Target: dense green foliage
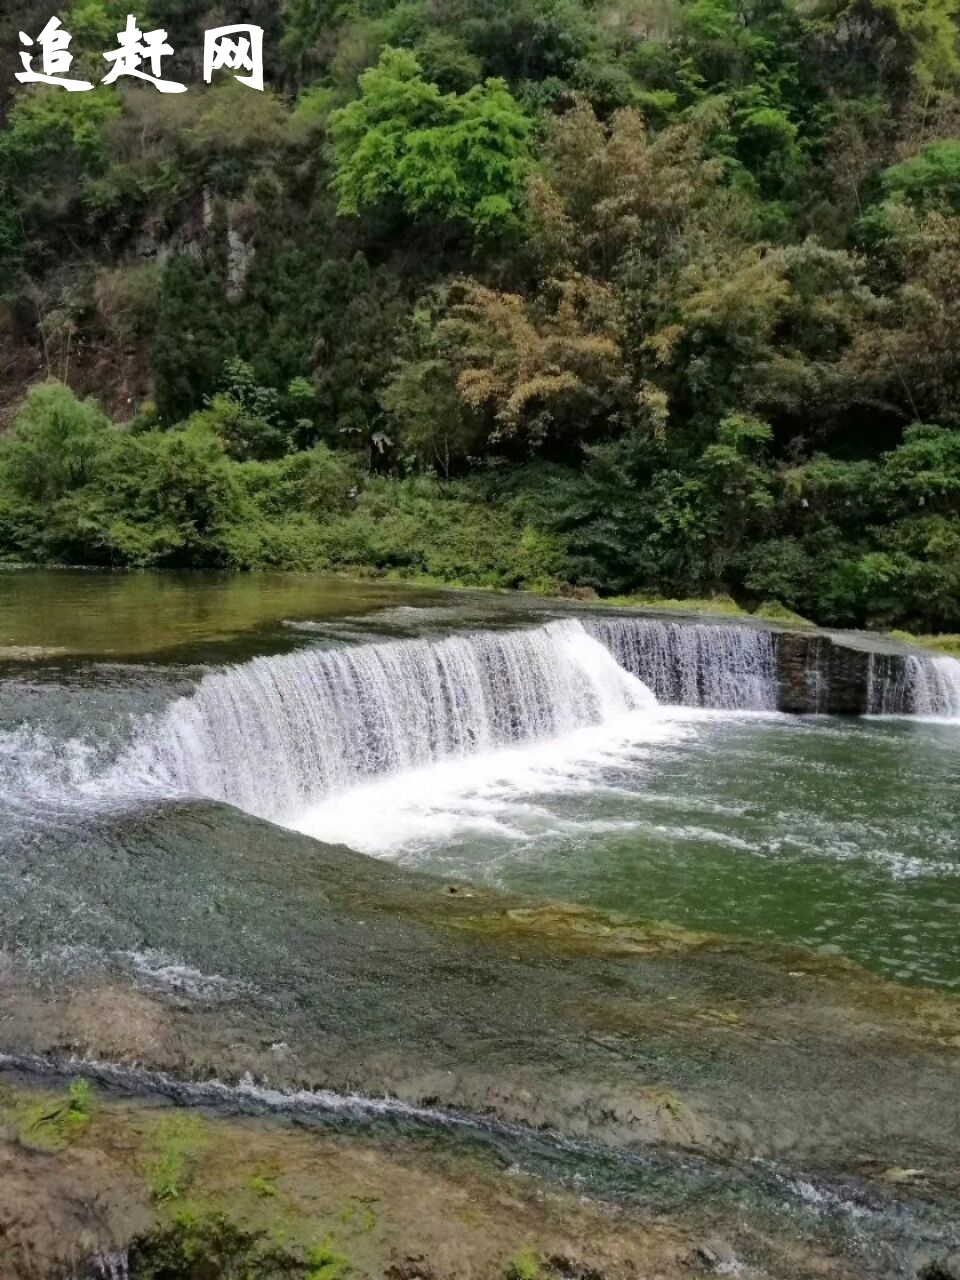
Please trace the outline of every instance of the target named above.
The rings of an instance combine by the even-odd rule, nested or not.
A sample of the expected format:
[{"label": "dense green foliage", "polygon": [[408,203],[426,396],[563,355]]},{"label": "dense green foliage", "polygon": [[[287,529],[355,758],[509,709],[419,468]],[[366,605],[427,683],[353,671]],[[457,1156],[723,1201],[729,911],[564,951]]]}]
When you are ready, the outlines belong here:
[{"label": "dense green foliage", "polygon": [[[0,23],[0,270],[5,359],[0,398],[10,428],[0,440],[0,558],[116,565],[349,567],[494,585],[575,586],[686,597],[724,592],[749,605],[768,600],[822,622],[956,630],[960,620],[960,73],[957,0],[662,0],[449,0],[293,0],[226,5],[226,17],[265,25],[269,88],[261,95],[225,77],[204,88],[199,61],[203,30],[225,18],[208,0],[150,0],[139,18],[167,28],[189,93],[171,99],[132,82],[77,95],[12,81],[19,30],[39,30],[50,13],[32,0]],[[98,59],[127,13],[115,0],[77,0],[61,14],[74,39],[75,74],[102,77]]]},{"label": "dense green foliage", "polygon": [[527,139],[532,124],[511,96],[504,80],[489,80],[463,94],[443,94],[436,85],[425,80],[418,59],[408,50],[387,48],[376,66],[359,77],[360,97],[331,115],[330,125],[335,147],[335,188],[339,194],[338,214],[356,214],[362,209],[397,204],[412,217],[428,215],[465,224],[479,236],[515,222],[522,203]]}]

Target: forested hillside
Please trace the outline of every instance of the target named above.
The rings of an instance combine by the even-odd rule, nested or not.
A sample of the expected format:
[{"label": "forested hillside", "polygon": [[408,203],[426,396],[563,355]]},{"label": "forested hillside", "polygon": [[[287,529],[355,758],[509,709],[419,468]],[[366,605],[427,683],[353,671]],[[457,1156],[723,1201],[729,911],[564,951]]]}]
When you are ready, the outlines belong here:
[{"label": "forested hillside", "polygon": [[[139,26],[165,28],[175,52],[163,69],[190,86],[176,97],[131,80],[100,86],[128,0],[78,0],[57,10],[92,93],[17,84],[21,30],[36,36],[52,14],[51,0],[27,0],[0,21],[0,411],[0,559],[108,565],[365,568],[479,584],[583,587],[687,596],[724,591],[749,604],[772,599],[820,621],[956,629],[960,619],[960,116],[957,0],[241,0],[143,0]],[[202,77],[203,30],[226,21],[253,21],[265,27],[267,91]]]}]

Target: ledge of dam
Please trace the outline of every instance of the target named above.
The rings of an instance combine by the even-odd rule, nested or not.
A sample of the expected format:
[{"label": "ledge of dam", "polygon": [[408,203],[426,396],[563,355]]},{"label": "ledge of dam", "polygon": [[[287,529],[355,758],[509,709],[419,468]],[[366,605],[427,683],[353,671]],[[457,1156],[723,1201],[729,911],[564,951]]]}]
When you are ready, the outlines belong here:
[{"label": "ledge of dam", "polygon": [[924,671],[926,662],[936,662],[933,656],[880,636],[856,632],[784,631],[778,634],[777,659],[778,709],[789,713],[812,714],[861,715],[885,711],[907,713],[915,711],[920,691],[914,688]]},{"label": "ledge of dam", "polygon": [[649,685],[662,702],[741,710],[778,710],[786,713],[855,716],[876,714],[960,717],[960,660],[901,642],[879,633],[812,628],[796,629],[756,619],[632,610],[592,616],[587,628],[611,650],[619,663]]}]

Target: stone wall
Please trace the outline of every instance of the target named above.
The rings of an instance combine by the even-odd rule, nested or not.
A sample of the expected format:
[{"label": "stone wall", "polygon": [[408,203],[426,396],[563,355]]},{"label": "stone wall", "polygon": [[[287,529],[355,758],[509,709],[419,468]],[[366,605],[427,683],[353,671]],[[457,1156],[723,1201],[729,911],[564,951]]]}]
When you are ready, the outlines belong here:
[{"label": "stone wall", "polygon": [[[871,671],[876,655],[874,647],[858,639],[850,639],[818,632],[784,632],[779,636],[778,655],[779,710],[797,714],[815,714],[862,715],[870,711]],[[883,679],[895,681],[906,659],[904,655],[887,651],[882,654]]]}]

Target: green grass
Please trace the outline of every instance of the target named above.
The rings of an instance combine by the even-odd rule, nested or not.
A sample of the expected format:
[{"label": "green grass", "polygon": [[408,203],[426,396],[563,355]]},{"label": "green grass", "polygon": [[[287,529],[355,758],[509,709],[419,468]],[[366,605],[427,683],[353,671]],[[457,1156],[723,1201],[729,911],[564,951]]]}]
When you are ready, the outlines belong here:
[{"label": "green grass", "polygon": [[922,647],[954,657],[960,658],[960,634],[926,635],[916,635],[910,632],[901,630],[894,630],[889,632],[891,638]]},{"label": "green grass", "polygon": [[778,601],[764,601],[752,611],[746,609],[728,595],[723,594],[705,597],[685,598],[668,598],[646,593],[608,597],[602,602],[609,606],[643,608],[658,612],[675,612],[687,614],[704,614],[747,619],[751,617],[793,628],[813,628],[816,624],[791,610]]},{"label": "green grass", "polygon": [[675,599],[643,593],[606,598],[604,604],[621,607],[640,607],[663,612],[706,613],[746,617],[750,615],[728,595],[720,595],[701,598]]},{"label": "green grass", "polygon": [[92,1089],[88,1081],[79,1077],[70,1084],[66,1098],[47,1098],[29,1107],[18,1115],[18,1138],[22,1145],[47,1152],[56,1152],[66,1149],[81,1135],[91,1118],[93,1107]]}]

